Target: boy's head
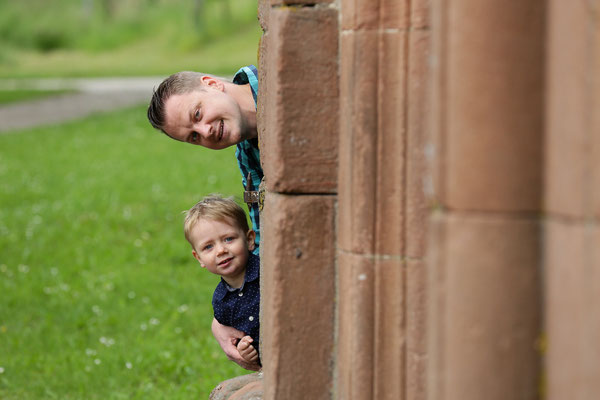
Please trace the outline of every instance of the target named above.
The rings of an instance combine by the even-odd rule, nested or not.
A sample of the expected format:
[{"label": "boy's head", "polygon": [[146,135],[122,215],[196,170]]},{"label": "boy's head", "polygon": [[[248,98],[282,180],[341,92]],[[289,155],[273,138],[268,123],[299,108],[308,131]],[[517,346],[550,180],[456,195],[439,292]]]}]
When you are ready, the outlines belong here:
[{"label": "boy's head", "polygon": [[205,198],[187,211],[184,224],[185,235],[193,250],[192,253],[202,266],[211,272],[222,276],[231,286],[238,287],[243,283],[246,266],[248,260],[249,252],[254,249],[255,232],[249,229],[244,210],[230,198],[223,198],[219,196],[212,195]]}]

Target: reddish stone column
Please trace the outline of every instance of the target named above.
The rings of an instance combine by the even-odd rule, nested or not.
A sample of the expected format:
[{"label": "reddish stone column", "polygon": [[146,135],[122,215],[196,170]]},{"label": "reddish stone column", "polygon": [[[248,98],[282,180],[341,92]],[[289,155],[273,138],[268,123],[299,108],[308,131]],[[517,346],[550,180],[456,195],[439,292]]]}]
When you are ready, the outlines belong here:
[{"label": "reddish stone column", "polygon": [[424,399],[425,343],[425,272],[423,263],[426,211],[422,187],[423,175],[423,143],[427,80],[427,58],[429,47],[429,15],[426,1],[384,1],[346,0],[341,2],[342,18],[340,72],[340,127],[338,201],[338,314],[336,399]]},{"label": "reddish stone column", "polygon": [[432,167],[434,208],[428,254],[429,334],[428,398],[432,400],[479,400],[534,399],[538,393],[540,355],[536,348],[541,334],[540,213],[542,194],[543,97],[544,1],[458,0],[452,2],[437,0],[433,2],[433,47],[432,138],[427,147]]},{"label": "reddish stone column", "polygon": [[338,45],[338,11],[327,1],[272,1],[260,2],[259,13],[265,33],[261,42],[259,108],[259,139],[267,191],[262,217],[262,302],[261,323],[264,399],[273,400],[329,400],[333,389],[335,286],[335,218],[339,124]]},{"label": "reddish stone column", "polygon": [[546,365],[547,373],[547,398],[552,400],[565,399],[595,399],[600,397],[600,293],[600,228],[598,223],[600,215],[600,41],[599,2],[583,2],[567,3],[551,0],[548,15],[548,48],[546,125],[547,125],[545,186],[547,222],[545,228],[546,317],[547,345]]}]

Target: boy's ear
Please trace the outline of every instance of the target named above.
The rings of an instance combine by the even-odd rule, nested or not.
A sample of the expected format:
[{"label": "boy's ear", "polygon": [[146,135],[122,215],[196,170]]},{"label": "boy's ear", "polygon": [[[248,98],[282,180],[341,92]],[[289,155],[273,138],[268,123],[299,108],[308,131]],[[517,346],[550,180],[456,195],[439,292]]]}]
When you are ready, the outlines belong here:
[{"label": "boy's ear", "polygon": [[251,252],[252,251],[255,249],[255,243],[256,233],[252,229],[247,232],[247,238],[248,248]]},{"label": "boy's ear", "polygon": [[203,76],[199,79],[201,79],[202,84],[222,91],[224,88],[223,82],[220,80],[210,76]]},{"label": "boy's ear", "polygon": [[192,253],[194,257],[200,264],[202,268],[205,268],[205,266],[202,262],[198,254],[195,250],[192,250]]}]

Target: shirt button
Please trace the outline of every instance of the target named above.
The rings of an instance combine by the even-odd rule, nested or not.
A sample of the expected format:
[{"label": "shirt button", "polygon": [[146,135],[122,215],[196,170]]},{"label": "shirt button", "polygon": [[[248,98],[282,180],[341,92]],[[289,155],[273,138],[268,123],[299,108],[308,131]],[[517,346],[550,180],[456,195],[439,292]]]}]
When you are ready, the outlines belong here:
[{"label": "shirt button", "polygon": [[238,296],[241,296],[239,297],[243,296],[243,293],[242,292],[239,292]]},{"label": "shirt button", "polygon": [[249,318],[249,321],[253,321],[254,319],[253,315],[252,317],[251,315]]}]

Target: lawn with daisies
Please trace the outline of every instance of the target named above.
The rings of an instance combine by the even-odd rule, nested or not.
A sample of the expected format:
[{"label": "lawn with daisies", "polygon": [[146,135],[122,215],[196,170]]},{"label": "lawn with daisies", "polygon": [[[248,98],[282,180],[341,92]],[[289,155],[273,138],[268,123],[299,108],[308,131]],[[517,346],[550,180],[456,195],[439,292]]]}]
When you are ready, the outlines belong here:
[{"label": "lawn with daisies", "polygon": [[144,106],[96,116],[75,122],[0,135],[0,399],[203,399],[223,380],[246,372],[227,360],[210,333],[212,292],[218,278],[198,266],[182,233],[183,211],[189,208],[203,195],[216,192],[239,197],[242,189],[233,150],[212,151],[174,141],[150,127],[146,119]]}]

